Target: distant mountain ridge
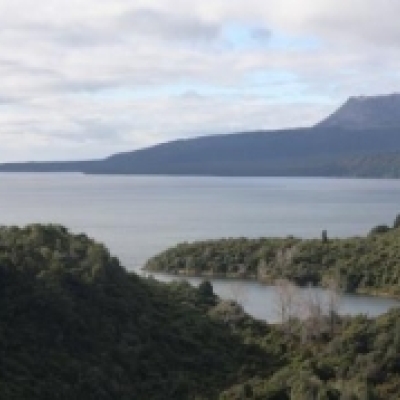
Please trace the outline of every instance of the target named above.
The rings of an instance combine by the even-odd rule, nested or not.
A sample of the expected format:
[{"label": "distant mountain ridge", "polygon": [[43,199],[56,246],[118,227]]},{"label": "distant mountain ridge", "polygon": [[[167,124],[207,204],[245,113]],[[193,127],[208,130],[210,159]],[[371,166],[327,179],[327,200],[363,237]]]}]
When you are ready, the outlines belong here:
[{"label": "distant mountain ridge", "polygon": [[201,137],[164,143],[138,150],[116,154],[101,160],[96,160],[73,162],[52,162],[12,163],[0,165],[0,172],[80,172],[90,174],[140,174],[173,175],[236,176],[282,176],[377,177],[400,178],[400,93],[384,96],[351,98],[334,113],[313,127],[285,130],[236,133]]}]

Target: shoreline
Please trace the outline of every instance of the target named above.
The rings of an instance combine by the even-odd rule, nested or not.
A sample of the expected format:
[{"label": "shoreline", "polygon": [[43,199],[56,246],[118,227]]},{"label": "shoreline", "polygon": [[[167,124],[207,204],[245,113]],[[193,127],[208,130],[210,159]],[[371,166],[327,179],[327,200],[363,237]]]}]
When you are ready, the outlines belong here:
[{"label": "shoreline", "polygon": [[[240,274],[226,274],[202,273],[193,273],[181,271],[177,273],[173,273],[165,271],[154,271],[146,269],[143,266],[140,270],[142,273],[151,275],[155,273],[155,279],[157,274],[164,275],[171,277],[182,278],[202,278],[207,279],[232,280],[243,280],[248,282],[252,282],[267,286],[275,286],[275,281],[270,279],[259,279],[255,276],[244,276]],[[397,301],[400,303],[400,295],[392,294],[386,291],[372,290],[367,290],[364,288],[358,289],[354,292],[345,291],[340,293],[348,295],[361,295],[385,299],[389,299]],[[327,287],[319,285],[310,287],[327,290]],[[296,285],[302,288],[306,288],[307,286]]]}]

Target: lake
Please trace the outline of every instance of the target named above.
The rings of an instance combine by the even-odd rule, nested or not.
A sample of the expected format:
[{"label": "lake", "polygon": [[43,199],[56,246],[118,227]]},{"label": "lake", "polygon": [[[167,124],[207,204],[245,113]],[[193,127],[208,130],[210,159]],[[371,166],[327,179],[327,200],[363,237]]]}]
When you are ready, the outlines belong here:
[{"label": "lake", "polygon": [[[240,237],[281,236],[320,237],[322,230],[327,230],[329,237],[340,237],[352,235],[365,235],[374,225],[391,223],[400,211],[400,180],[297,178],[234,178],[200,177],[122,176],[105,176],[74,174],[11,174],[0,174],[0,225],[22,225],[35,222],[64,224],[73,232],[84,232],[95,239],[102,242],[117,256],[128,270],[140,272],[140,268],[149,257],[179,242],[224,237]],[[273,289],[255,283],[243,282],[241,292],[246,293],[245,308],[254,315],[261,318],[272,319],[271,309]],[[397,303],[388,299],[378,299],[366,296],[343,296],[341,307],[342,312],[378,314]],[[229,282],[213,281],[214,289],[224,297],[231,297],[232,286]]]}]

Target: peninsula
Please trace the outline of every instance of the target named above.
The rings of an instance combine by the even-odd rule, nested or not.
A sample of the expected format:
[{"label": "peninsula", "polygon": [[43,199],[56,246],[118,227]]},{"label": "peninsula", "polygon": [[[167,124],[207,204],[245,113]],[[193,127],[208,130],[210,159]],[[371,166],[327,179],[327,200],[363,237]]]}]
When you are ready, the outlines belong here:
[{"label": "peninsula", "polygon": [[301,286],[309,285],[328,286],[330,282],[335,281],[341,290],[348,293],[363,293],[387,296],[400,297],[400,216],[398,216],[391,227],[380,225],[375,227],[364,237],[355,237],[343,239],[329,238],[327,232],[323,231],[319,239],[301,239],[290,236],[283,238],[271,238],[249,239],[244,238],[213,240],[201,242],[179,244],[148,260],[144,268],[149,271],[191,276],[244,278],[251,279],[270,284],[281,278],[285,278]]}]

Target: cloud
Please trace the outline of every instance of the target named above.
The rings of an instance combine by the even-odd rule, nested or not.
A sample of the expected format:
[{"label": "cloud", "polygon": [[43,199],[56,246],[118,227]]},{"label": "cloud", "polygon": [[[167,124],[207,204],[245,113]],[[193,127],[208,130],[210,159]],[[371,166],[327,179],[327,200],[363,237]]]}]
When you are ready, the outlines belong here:
[{"label": "cloud", "polygon": [[[46,159],[78,159],[90,155],[95,158],[103,157],[111,153],[184,137],[196,137],[206,133],[211,134],[294,126],[291,121],[301,120],[303,126],[311,125],[330,109],[326,104],[317,108],[312,105],[280,104],[255,96],[250,96],[232,99],[223,95],[210,97],[185,93],[181,96],[156,98],[156,99],[124,100],[109,102],[105,99],[94,104],[90,101],[77,100],[73,98],[66,99],[62,96],[53,99],[51,107],[46,100],[46,110],[42,107],[41,102],[20,107],[9,106],[6,117],[0,118],[0,124],[7,133],[7,140],[2,143],[3,150],[9,148],[2,157],[11,161],[20,159],[28,153],[27,148],[31,149],[30,159],[42,159],[47,152]],[[21,139],[19,146],[15,146],[16,139]]]},{"label": "cloud", "polygon": [[255,28],[251,30],[251,36],[254,40],[262,42],[269,42],[272,36],[272,34],[271,30],[264,28]]},{"label": "cloud", "polygon": [[220,34],[220,27],[216,24],[204,21],[197,17],[189,15],[179,16],[172,13],[163,12],[156,10],[147,8],[145,9],[135,9],[130,12],[124,14],[121,18],[121,25],[127,30],[134,34],[142,36],[149,36],[156,37],[164,41],[174,40],[179,41],[198,42],[207,42],[216,40]]},{"label": "cloud", "polygon": [[153,3],[146,0],[56,0],[43,0],[39,3],[32,0],[0,1],[0,138],[2,145],[0,161],[10,160],[101,157],[116,151],[128,150],[175,138],[247,130],[310,125],[324,117],[349,96],[400,91],[400,26],[398,22],[400,3],[392,0],[298,0],[246,0],[159,0]]}]

